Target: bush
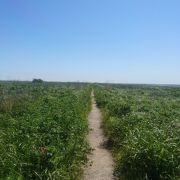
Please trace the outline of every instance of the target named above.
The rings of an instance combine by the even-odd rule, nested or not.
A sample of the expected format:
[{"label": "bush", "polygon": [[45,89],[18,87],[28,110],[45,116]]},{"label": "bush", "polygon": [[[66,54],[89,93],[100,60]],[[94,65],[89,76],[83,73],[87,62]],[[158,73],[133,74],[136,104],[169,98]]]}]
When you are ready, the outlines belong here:
[{"label": "bush", "polygon": [[35,83],[43,83],[43,80],[41,79],[33,79],[32,82]]}]

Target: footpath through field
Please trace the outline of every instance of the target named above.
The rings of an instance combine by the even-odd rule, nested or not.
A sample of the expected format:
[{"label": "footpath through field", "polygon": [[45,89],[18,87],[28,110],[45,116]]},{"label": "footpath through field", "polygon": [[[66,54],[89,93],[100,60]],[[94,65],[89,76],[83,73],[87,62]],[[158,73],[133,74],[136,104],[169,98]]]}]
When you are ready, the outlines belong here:
[{"label": "footpath through field", "polygon": [[85,169],[84,176],[84,180],[112,180],[113,178],[113,161],[111,153],[105,148],[104,143],[106,139],[105,138],[103,134],[103,131],[101,127],[101,113],[99,109],[97,108],[93,92],[92,94],[92,109],[89,115],[89,128],[90,130],[88,136],[88,140],[90,145],[92,149],[92,153],[88,156],[89,162],[86,168]]}]

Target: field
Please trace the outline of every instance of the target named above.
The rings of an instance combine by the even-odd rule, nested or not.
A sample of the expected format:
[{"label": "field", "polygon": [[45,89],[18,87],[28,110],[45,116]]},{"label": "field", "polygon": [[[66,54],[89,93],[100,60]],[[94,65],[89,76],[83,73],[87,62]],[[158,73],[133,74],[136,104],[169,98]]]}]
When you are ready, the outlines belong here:
[{"label": "field", "polygon": [[85,137],[87,133],[87,116],[90,106],[90,89],[88,86],[68,84],[44,83],[21,83],[8,82],[0,84],[0,178],[16,180],[25,179],[79,179],[81,175],[81,167],[87,160],[86,155],[88,150],[88,146]]},{"label": "field", "polygon": [[96,97],[98,106],[103,109],[104,119],[103,126],[109,141],[108,144],[112,148],[116,164],[115,173],[120,179],[131,180],[141,180],[176,179],[180,179],[180,143],[179,139],[180,127],[180,89],[175,87],[134,86],[123,85],[125,86],[99,86],[96,90]]},{"label": "field", "polygon": [[[82,178],[83,171],[83,167],[87,162],[87,156],[90,151],[90,147],[86,138],[88,132],[88,117],[91,107],[91,93],[93,88],[97,109],[94,104],[94,112],[101,110],[103,118],[102,126],[108,140],[107,145],[108,149],[112,152],[115,163],[114,175],[122,180],[178,180],[180,177],[180,143],[179,139],[180,127],[180,87],[159,86],[94,84],[68,83],[22,82],[0,82],[0,179],[10,180],[39,179],[77,180]],[[104,168],[99,167],[100,170]]]}]

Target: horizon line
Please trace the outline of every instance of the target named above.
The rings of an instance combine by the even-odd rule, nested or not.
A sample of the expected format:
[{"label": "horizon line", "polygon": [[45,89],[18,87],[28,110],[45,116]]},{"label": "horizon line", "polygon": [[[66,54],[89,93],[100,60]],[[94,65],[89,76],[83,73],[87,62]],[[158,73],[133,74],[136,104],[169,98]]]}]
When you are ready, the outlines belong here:
[{"label": "horizon line", "polygon": [[[90,81],[78,81],[80,80],[74,81],[53,81],[43,80],[42,78],[43,82],[48,83],[80,83],[95,84],[107,84],[122,85],[148,85],[157,86],[155,85],[160,86],[180,86],[180,84],[176,83],[131,83],[115,82],[106,82]],[[30,83],[34,80],[33,79],[42,79],[40,78],[33,78],[32,80],[7,80],[3,79],[3,81],[1,78],[0,82],[26,82]]]}]

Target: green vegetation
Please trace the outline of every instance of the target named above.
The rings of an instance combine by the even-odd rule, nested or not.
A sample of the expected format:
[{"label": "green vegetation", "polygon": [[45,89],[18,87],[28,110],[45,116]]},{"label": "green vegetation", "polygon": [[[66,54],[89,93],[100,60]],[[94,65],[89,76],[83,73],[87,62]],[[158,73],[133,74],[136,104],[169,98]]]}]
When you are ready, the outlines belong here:
[{"label": "green vegetation", "polygon": [[1,82],[0,87],[0,178],[3,179],[13,180],[34,179],[74,179],[76,180],[80,178],[82,164],[86,162],[86,156],[88,148],[85,138],[87,131],[87,114],[90,108],[90,89],[88,86],[78,85],[50,83],[27,83]]},{"label": "green vegetation", "polygon": [[103,125],[107,136],[109,140],[109,146],[112,148],[116,162],[115,174],[121,179],[130,180],[176,180],[180,179],[180,143],[179,139],[180,127],[180,88],[170,87],[124,86],[115,87],[111,86],[99,86],[95,88],[95,93],[98,106],[103,109],[104,117],[104,121]]},{"label": "green vegetation", "polygon": [[43,80],[41,79],[33,79],[33,81],[31,82],[36,83],[43,83]]},{"label": "green vegetation", "polygon": [[[87,115],[90,109],[91,102],[90,97],[91,89],[88,84],[64,83],[51,83],[36,81],[34,82],[0,82],[0,179],[10,180],[39,179],[55,179],[76,180],[81,178],[82,172],[82,166],[87,162],[87,153],[89,150],[85,137],[87,133]],[[102,109],[104,117],[103,126],[108,139],[108,144],[112,149],[116,162],[115,175],[121,179],[130,180],[178,180],[180,177],[180,143],[179,139],[180,127],[180,88],[176,87],[134,86],[126,85],[122,86],[114,85],[96,85],[94,88],[97,104]]]}]

